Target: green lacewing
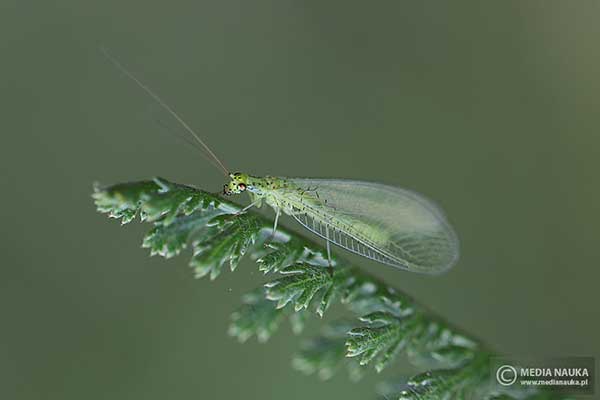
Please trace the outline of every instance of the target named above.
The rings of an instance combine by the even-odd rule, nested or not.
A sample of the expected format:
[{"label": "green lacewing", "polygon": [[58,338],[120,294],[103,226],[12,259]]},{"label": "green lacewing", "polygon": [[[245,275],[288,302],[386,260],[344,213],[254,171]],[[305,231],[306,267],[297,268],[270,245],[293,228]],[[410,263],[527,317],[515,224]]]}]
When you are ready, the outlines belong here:
[{"label": "green lacewing", "polygon": [[252,203],[241,211],[266,204],[274,209],[276,215],[272,234],[276,232],[279,218],[282,212],[289,215],[310,231],[326,240],[329,264],[331,266],[330,242],[353,253],[380,263],[415,272],[435,274],[447,270],[456,263],[459,253],[458,238],[440,208],[420,194],[404,189],[378,183],[339,179],[316,179],[275,177],[271,176],[259,177],[239,172],[231,173],[209,147],[173,109],[103,48],[104,55],[123,73],[134,82],[173,117],[197,143],[204,156],[228,177],[229,182],[224,185],[223,195],[248,193]]}]

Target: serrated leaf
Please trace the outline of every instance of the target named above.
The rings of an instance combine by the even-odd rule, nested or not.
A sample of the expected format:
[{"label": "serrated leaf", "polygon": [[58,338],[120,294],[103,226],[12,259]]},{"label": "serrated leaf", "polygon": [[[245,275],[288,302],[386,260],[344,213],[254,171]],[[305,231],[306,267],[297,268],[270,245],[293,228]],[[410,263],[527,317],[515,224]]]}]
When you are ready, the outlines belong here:
[{"label": "serrated leaf", "polygon": [[465,400],[475,398],[485,398],[492,386],[489,385],[490,381],[489,354],[485,353],[480,353],[476,358],[462,366],[457,368],[428,371],[417,375],[408,380],[407,385],[407,389],[401,393],[399,400],[405,400],[463,399]]},{"label": "serrated leaf", "polygon": [[242,300],[243,304],[240,308],[231,315],[231,323],[228,330],[229,335],[236,337],[240,342],[244,342],[254,335],[259,342],[266,342],[279,328],[286,316],[290,321],[294,333],[300,333],[304,325],[307,313],[305,312],[293,312],[288,308],[278,309],[272,301],[265,298],[265,289],[262,287],[245,295]]},{"label": "serrated leaf", "polygon": [[110,218],[121,219],[121,224],[126,224],[132,221],[140,210],[141,204],[143,199],[152,194],[156,194],[160,188],[154,181],[142,181],[113,185],[105,188],[101,188],[97,185],[95,185],[92,197],[99,212],[108,214]]},{"label": "serrated leaf", "polygon": [[173,183],[161,178],[155,178],[154,181],[159,188],[158,193],[152,196],[147,196],[143,199],[141,207],[146,216],[147,220],[151,222],[160,220],[160,224],[169,225],[180,215],[189,215],[193,212],[199,209],[218,208],[219,204],[218,200],[213,196],[197,189],[187,186]]},{"label": "serrated leaf", "polygon": [[438,400],[465,399],[465,392],[460,370],[439,370],[435,371],[430,371],[417,375],[410,379],[407,383],[408,388],[400,393],[399,400]]},{"label": "serrated leaf", "polygon": [[432,357],[441,365],[443,365],[447,368],[457,367],[464,364],[472,359],[475,355],[472,349],[454,345],[449,345],[449,346],[438,349],[431,352]]},{"label": "serrated leaf", "polygon": [[351,337],[346,341],[347,351],[347,357],[356,357],[360,356],[360,364],[365,365],[376,359],[375,368],[379,373],[393,358],[420,330],[422,326],[419,314],[414,314],[400,318],[384,311],[380,311],[361,317],[361,321],[365,322],[366,326],[352,329],[348,334]]},{"label": "serrated leaf", "polygon": [[[477,352],[479,344],[456,330],[443,321],[435,319],[430,319],[425,321],[422,333],[414,340],[407,353],[412,363],[426,369],[436,369],[453,368],[461,364],[460,358],[463,357],[467,358]],[[452,354],[444,354],[449,351],[454,348],[456,352],[463,351],[464,355],[454,354],[454,360]]]},{"label": "serrated leaf", "polygon": [[[167,225],[180,215],[188,215],[199,209],[220,208],[220,200],[209,193],[184,185],[176,184],[161,178],[155,178],[151,181],[142,181],[113,185],[105,188],[95,187],[92,196],[99,212],[108,213],[110,218],[121,218],[123,224],[130,222],[138,214],[145,220],[152,222],[160,220],[161,224]],[[221,209],[222,212],[234,210],[230,205],[229,210]]]},{"label": "serrated leaf", "polygon": [[318,338],[303,347],[301,351],[293,358],[292,365],[298,370],[306,374],[310,374],[317,373],[320,379],[326,380],[331,378],[342,363],[344,358],[345,351],[344,342],[344,338],[332,339]]},{"label": "serrated leaf", "polygon": [[415,311],[415,302],[407,296],[391,288],[383,283],[368,276],[363,273],[354,273],[349,276],[342,302],[350,307],[352,311],[359,315],[363,315],[378,311],[386,311],[394,315],[399,316],[408,315]]},{"label": "serrated leaf", "polygon": [[226,215],[217,217],[209,224],[210,228],[205,231],[202,237],[193,243],[194,253],[190,265],[195,271],[197,277],[202,277],[210,274],[210,279],[213,280],[220,274],[224,264],[228,263],[232,272],[234,271],[240,260],[251,246],[255,244],[259,236],[262,226],[256,218],[247,214],[234,216]]},{"label": "serrated leaf", "polygon": [[265,298],[264,288],[261,288],[244,296],[242,300],[243,304],[236,312],[232,313],[231,320],[232,320],[228,330],[229,335],[237,338],[240,342],[244,342],[253,336],[257,337],[259,342],[266,342],[279,327],[287,311],[275,307],[273,303]]},{"label": "serrated leaf", "polygon": [[354,363],[345,363],[345,341],[347,331],[351,328],[351,324],[346,321],[338,321],[338,322],[327,325],[320,336],[305,342],[298,353],[293,358],[292,365],[298,370],[306,374],[317,374],[321,380],[325,380],[330,379],[338,369],[339,369],[345,364],[351,379],[357,380],[362,376],[363,368],[359,367]]},{"label": "serrated leaf", "polygon": [[298,262],[302,257],[305,251],[304,245],[299,241],[295,240],[291,240],[285,243],[271,243],[267,246],[271,251],[257,260],[260,271],[266,274],[270,272],[277,272],[285,267]]},{"label": "serrated leaf", "polygon": [[186,248],[192,237],[203,229],[210,220],[221,213],[216,209],[212,209],[205,211],[199,211],[189,215],[184,215],[179,217],[170,224],[166,225],[161,224],[154,227],[144,238],[142,247],[150,249],[152,255],[158,254],[166,258],[169,258],[178,255],[182,250]]},{"label": "serrated leaf", "polygon": [[303,263],[287,267],[279,272],[285,276],[274,281],[265,284],[267,291],[267,298],[273,301],[277,301],[277,307],[282,308],[290,302],[294,304],[294,308],[297,312],[302,309],[306,309],[318,292],[328,290],[333,282],[333,278],[330,272],[324,267]]}]

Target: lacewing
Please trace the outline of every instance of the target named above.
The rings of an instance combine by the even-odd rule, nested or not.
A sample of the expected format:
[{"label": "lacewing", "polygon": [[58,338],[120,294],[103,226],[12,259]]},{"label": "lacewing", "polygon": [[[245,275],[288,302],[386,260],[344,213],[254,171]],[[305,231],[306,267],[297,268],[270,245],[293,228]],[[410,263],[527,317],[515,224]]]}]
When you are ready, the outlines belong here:
[{"label": "lacewing", "polygon": [[360,181],[336,179],[315,179],[253,176],[243,173],[231,173],[207,145],[172,108],[104,49],[103,54],[121,71],[141,88],[173,117],[197,143],[204,156],[230,179],[222,191],[226,196],[248,192],[252,203],[244,209],[265,204],[273,208],[276,215],[273,230],[274,236],[281,212],[291,216],[303,226],[326,240],[329,264],[331,266],[330,242],[349,251],[380,263],[416,272],[433,274],[442,272],[453,266],[458,259],[459,247],[457,236],[440,209],[430,201],[421,195],[408,190],[382,184]]}]

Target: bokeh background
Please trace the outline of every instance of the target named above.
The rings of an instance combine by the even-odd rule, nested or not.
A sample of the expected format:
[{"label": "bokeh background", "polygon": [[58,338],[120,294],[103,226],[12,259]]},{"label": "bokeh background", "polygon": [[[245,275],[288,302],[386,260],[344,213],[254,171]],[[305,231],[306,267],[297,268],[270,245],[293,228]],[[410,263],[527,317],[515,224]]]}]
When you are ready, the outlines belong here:
[{"label": "bokeh background", "polygon": [[[107,184],[159,176],[216,191],[223,186],[222,176],[201,158],[157,127],[153,102],[114,69],[98,50],[103,44],[170,103],[195,127],[232,169],[258,174],[349,178],[379,181],[420,191],[442,204],[462,241],[462,256],[457,266],[442,277],[421,276],[362,261],[364,268],[393,284],[505,354],[540,356],[599,355],[598,268],[600,105],[599,1],[410,2],[317,1],[37,1],[1,0],[0,5],[0,47],[1,165],[0,397],[4,399],[243,399],[374,398],[374,382],[406,373],[401,362],[380,377],[373,372],[357,385],[340,375],[325,383],[292,370],[289,359],[301,341],[285,327],[267,344],[239,344],[226,335],[229,316],[245,293],[265,280],[248,259],[234,274],[225,273],[216,281],[194,280],[185,255],[168,261],[151,257],[139,246],[146,227],[134,223],[125,229],[95,212],[90,196],[94,180]],[[309,333],[321,324],[314,320]]]}]

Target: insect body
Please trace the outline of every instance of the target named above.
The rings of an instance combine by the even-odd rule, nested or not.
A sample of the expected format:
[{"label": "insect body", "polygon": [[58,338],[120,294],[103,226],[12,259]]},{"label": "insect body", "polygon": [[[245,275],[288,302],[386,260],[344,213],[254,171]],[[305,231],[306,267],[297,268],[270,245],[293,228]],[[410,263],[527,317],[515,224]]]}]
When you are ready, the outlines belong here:
[{"label": "insect body", "polygon": [[273,230],[275,234],[281,212],[291,216],[307,229],[324,238],[327,243],[328,260],[331,267],[330,242],[354,253],[387,265],[422,273],[438,273],[450,268],[458,259],[458,239],[439,208],[422,196],[410,191],[382,184],[359,181],[332,179],[314,179],[271,177],[257,177],[242,173],[229,173],[227,168],[204,142],[187,124],[184,120],[147,86],[140,81],[103,49],[106,57],[176,119],[194,139],[205,156],[230,179],[222,191],[226,196],[245,192],[249,194],[252,203],[243,210],[255,206],[259,207],[264,203],[273,208],[276,214]]},{"label": "insect body", "polygon": [[334,179],[313,179],[270,177],[256,177],[241,173],[229,174],[231,180],[224,188],[224,194],[229,195],[247,192],[251,199],[251,206],[260,206],[263,202],[275,209],[275,232],[280,212],[290,215],[306,228],[327,240],[329,258],[329,242],[333,243],[352,252],[382,263],[417,272],[432,273],[441,272],[452,266],[458,257],[458,239],[439,208],[422,196],[406,190],[376,183]]}]

